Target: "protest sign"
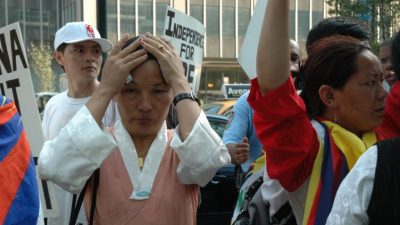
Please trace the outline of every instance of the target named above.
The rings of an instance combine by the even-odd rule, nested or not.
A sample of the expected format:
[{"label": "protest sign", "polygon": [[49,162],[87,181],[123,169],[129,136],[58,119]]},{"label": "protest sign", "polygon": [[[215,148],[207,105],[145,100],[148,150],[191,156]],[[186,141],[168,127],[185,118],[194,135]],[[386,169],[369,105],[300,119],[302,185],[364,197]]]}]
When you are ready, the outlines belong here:
[{"label": "protest sign", "polygon": [[167,7],[166,17],[164,29],[164,38],[171,42],[177,51],[183,63],[185,71],[185,75],[192,88],[193,92],[197,94],[199,89],[201,71],[203,56],[205,28],[199,21],[171,7]]},{"label": "protest sign", "polygon": [[[35,160],[35,165],[37,162],[37,158],[42,147],[44,140],[43,134],[41,128],[40,118],[31,77],[23,39],[21,33],[19,23],[14,23],[7,26],[0,28],[0,94],[6,96],[14,101],[19,113],[20,113],[26,134]],[[51,186],[45,181],[44,181],[37,179],[41,196],[41,202],[45,215],[51,215],[58,212],[57,209],[52,201],[54,198],[54,193]]]},{"label": "protest sign", "polygon": [[259,40],[260,35],[265,12],[267,5],[268,0],[258,0],[253,14],[250,21],[240,52],[238,61],[244,71],[250,79],[254,79],[257,76],[256,67],[257,51]]}]

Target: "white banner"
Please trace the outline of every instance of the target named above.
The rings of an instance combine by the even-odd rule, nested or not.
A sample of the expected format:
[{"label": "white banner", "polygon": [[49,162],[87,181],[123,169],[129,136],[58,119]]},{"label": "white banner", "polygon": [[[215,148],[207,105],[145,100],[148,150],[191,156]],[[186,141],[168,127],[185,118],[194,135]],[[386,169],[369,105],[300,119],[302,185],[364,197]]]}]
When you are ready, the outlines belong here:
[{"label": "white banner", "polygon": [[163,37],[170,41],[174,46],[182,60],[185,71],[185,75],[192,88],[193,92],[197,94],[199,89],[200,80],[203,56],[205,27],[197,20],[171,7],[167,8]]},{"label": "white banner", "polygon": [[241,48],[239,57],[238,61],[244,71],[250,79],[254,79],[257,75],[256,69],[257,51],[263,21],[265,12],[267,5],[268,0],[258,0],[253,14],[250,21],[245,37]]},{"label": "white banner", "polygon": [[[42,131],[39,113],[32,81],[24,44],[21,33],[19,23],[14,23],[7,26],[0,28],[0,93],[14,101],[22,118],[24,129],[28,139],[36,164],[39,153],[43,145],[44,139]],[[44,215],[46,216],[59,213],[54,201],[54,192],[51,185],[48,185],[48,183],[37,178],[41,199],[41,203],[44,210]]]}]

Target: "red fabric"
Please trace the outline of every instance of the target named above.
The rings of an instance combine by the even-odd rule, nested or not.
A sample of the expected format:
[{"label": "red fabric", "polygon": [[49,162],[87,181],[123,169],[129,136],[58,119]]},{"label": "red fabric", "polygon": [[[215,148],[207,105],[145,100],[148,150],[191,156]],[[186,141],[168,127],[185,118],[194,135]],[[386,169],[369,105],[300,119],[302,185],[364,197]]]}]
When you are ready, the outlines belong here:
[{"label": "red fabric", "polygon": [[[17,109],[14,103],[15,102],[10,102],[6,104],[1,106],[1,102],[0,102],[1,110],[0,125],[2,125],[8,122],[13,117],[14,117],[17,112]],[[0,96],[0,101],[2,100],[1,95]]]},{"label": "red fabric", "polygon": [[397,81],[392,87],[386,99],[386,104],[385,113],[384,117],[383,122],[380,126],[376,128],[376,131],[378,135],[379,140],[392,138],[396,137],[400,137],[400,81]]},{"label": "red fabric", "polygon": [[310,175],[312,170],[313,164],[319,149],[319,143],[317,134],[307,116],[304,103],[300,96],[298,96],[291,77],[284,84],[272,91],[262,96],[259,87],[257,79],[251,80],[251,87],[248,101],[254,110],[254,122],[256,129],[256,133],[264,148],[266,153],[266,162],[268,174],[271,178],[279,180],[282,186],[290,192],[294,191],[301,186]]},{"label": "red fabric", "polygon": [[24,179],[30,163],[30,149],[28,141],[24,132],[22,131],[18,141],[8,155],[0,164],[0,185],[0,193],[2,193],[0,196],[0,201],[2,205],[0,208],[0,224],[4,224],[3,223],[10,212],[10,209]]}]

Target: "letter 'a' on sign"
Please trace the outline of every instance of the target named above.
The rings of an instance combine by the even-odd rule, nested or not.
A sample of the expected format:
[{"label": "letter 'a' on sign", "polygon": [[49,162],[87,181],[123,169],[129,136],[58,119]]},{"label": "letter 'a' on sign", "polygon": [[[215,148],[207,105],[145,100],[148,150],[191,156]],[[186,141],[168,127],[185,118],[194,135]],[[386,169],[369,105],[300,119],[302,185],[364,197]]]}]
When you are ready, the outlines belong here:
[{"label": "letter 'a' on sign", "polygon": [[224,98],[229,99],[234,99],[238,98],[245,93],[250,90],[250,84],[223,84],[223,85],[221,88]]},{"label": "letter 'a' on sign", "polygon": [[256,6],[254,12],[252,16],[241,48],[238,61],[242,68],[249,78],[250,80],[256,78],[257,74],[256,69],[256,61],[257,51],[261,29],[267,5],[268,0],[257,0]]},{"label": "letter 'a' on sign", "polygon": [[164,38],[172,43],[183,64],[185,75],[194,93],[197,94],[199,89],[201,71],[202,65],[204,44],[205,26],[196,19],[181,12],[171,7],[167,7],[164,29],[163,34]]},{"label": "letter 'a' on sign", "polygon": [[[29,142],[34,158],[36,160],[43,145],[44,139],[41,129],[41,123],[33,86],[24,44],[22,37],[19,23],[14,23],[1,28],[0,29],[0,94],[5,96],[13,100],[21,116],[25,132]],[[52,186],[38,177],[37,179],[39,187],[42,207],[45,218],[58,213],[57,204],[54,203],[54,193]]]}]

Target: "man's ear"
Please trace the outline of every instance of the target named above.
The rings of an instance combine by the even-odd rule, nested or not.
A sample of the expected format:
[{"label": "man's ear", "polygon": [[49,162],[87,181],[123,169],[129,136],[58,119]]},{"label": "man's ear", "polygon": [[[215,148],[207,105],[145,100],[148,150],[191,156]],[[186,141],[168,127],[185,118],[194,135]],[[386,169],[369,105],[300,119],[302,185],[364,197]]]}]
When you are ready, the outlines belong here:
[{"label": "man's ear", "polygon": [[328,85],[321,85],[321,86],[319,89],[319,94],[320,98],[325,105],[329,108],[336,108],[337,104],[336,105],[335,93],[335,89],[332,87]]},{"label": "man's ear", "polygon": [[63,61],[62,59],[63,53],[59,51],[55,51],[54,53],[54,57],[57,62],[60,66],[63,66]]}]

